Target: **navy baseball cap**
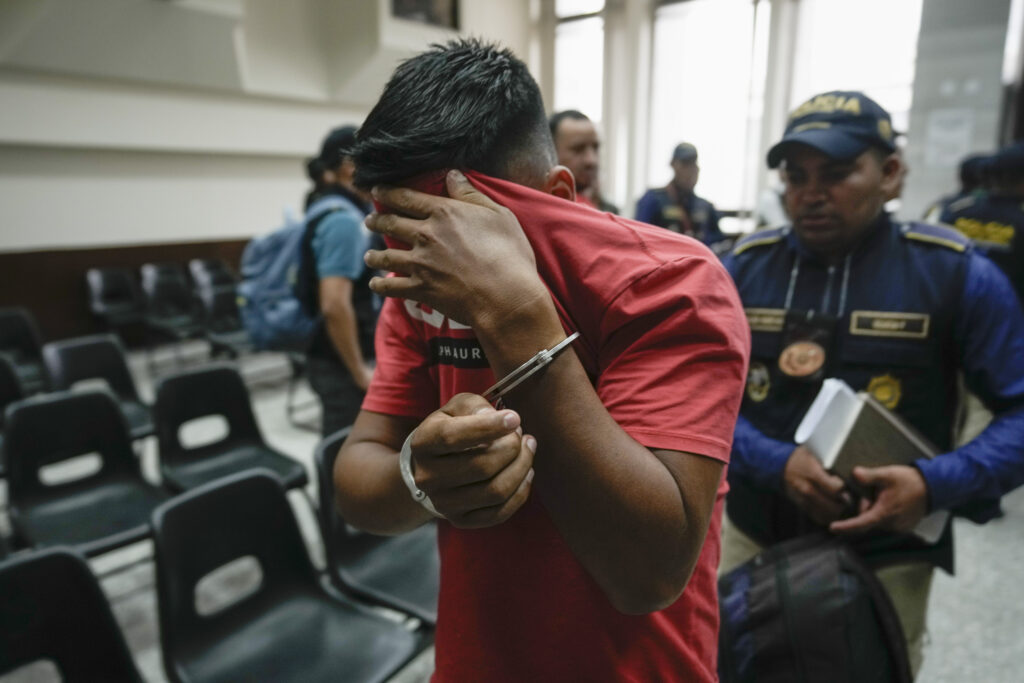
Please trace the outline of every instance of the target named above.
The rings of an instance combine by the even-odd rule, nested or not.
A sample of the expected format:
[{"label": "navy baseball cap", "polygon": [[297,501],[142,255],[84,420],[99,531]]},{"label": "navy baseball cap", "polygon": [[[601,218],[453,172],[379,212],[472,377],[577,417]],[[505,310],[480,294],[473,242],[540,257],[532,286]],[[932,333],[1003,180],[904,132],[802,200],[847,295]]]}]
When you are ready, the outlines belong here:
[{"label": "navy baseball cap", "polygon": [[1024,168],[1024,141],[1018,141],[1002,148],[991,157],[986,165],[987,170],[997,173],[1020,173]]},{"label": "navy baseball cap", "polygon": [[809,145],[831,158],[839,160],[853,159],[870,147],[877,146],[892,151],[896,150],[895,139],[890,116],[882,107],[861,92],[851,91],[834,91],[814,96],[791,113],[782,139],[769,150],[767,160],[769,168],[776,168],[782,163],[788,150],[795,144]]},{"label": "navy baseball cap", "polygon": [[693,162],[697,160],[698,156],[697,150],[695,146],[689,143],[684,142],[677,145],[673,152],[671,161],[689,162]]}]

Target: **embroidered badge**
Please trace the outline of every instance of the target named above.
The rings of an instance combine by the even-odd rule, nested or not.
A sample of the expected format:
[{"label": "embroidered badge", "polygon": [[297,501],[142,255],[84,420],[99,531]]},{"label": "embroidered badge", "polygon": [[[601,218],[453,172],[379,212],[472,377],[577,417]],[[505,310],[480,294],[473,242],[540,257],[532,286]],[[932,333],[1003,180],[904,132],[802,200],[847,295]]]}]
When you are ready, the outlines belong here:
[{"label": "embroidered badge", "polygon": [[894,410],[900,402],[902,395],[901,383],[899,379],[894,377],[890,374],[886,374],[872,378],[868,384],[867,391],[874,399],[890,410]]},{"label": "embroidered badge", "polygon": [[820,344],[810,341],[797,341],[787,346],[780,355],[778,363],[780,370],[787,375],[796,378],[808,377],[818,371],[824,365],[826,356],[824,348]]},{"label": "embroidered badge", "polygon": [[766,364],[755,361],[750,364],[747,381],[746,390],[748,397],[755,402],[761,402],[767,397],[770,387],[770,374]]}]

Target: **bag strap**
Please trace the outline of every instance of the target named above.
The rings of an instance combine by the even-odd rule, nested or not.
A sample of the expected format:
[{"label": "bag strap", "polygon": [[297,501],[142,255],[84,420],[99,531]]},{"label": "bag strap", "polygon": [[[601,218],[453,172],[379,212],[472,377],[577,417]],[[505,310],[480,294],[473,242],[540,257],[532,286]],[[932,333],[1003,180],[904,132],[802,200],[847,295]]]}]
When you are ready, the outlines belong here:
[{"label": "bag strap", "polygon": [[905,635],[893,602],[886,589],[877,576],[847,543],[839,543],[846,567],[858,576],[869,593],[885,638],[890,647],[894,665],[899,669],[895,672],[899,683],[914,683],[910,666],[909,655]]}]

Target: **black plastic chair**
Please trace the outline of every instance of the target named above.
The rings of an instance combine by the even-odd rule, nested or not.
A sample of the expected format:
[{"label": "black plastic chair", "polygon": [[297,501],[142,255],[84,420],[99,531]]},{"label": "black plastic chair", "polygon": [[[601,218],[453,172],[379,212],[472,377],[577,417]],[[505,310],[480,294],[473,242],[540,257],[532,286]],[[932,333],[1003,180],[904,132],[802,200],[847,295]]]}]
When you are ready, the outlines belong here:
[{"label": "black plastic chair", "polygon": [[[325,589],[312,565],[281,482],[268,471],[252,471],[213,482],[183,495],[157,509],[153,516],[154,539],[161,640],[166,673],[171,681],[337,681],[372,682],[386,680],[426,645],[424,637],[391,620],[339,599]],[[199,615],[195,589],[202,578],[240,558],[255,558],[261,573],[258,590],[211,614]]]},{"label": "black plastic chair", "polygon": [[236,275],[223,261],[215,259],[193,259],[189,261],[189,271],[196,286],[197,291],[201,292],[211,288],[236,285],[238,279]]},{"label": "black plastic chair", "polygon": [[248,333],[243,324],[238,306],[235,286],[231,284],[211,287],[198,291],[205,315],[206,337],[210,343],[214,353],[224,353],[232,358],[253,351],[253,346]]},{"label": "black plastic chair", "polygon": [[25,394],[33,394],[47,389],[46,377],[41,356],[41,347],[40,336],[34,319],[30,312],[23,308],[0,308],[0,355],[7,359],[14,368]]},{"label": "black plastic chair", "polygon": [[142,285],[147,301],[146,324],[149,329],[166,338],[175,341],[201,337],[203,331],[197,303],[182,269],[176,263],[151,264],[141,266]]},{"label": "black plastic chair", "polygon": [[6,458],[4,454],[4,440],[5,414],[7,406],[20,400],[24,397],[23,389],[13,366],[6,358],[0,357],[0,477],[6,477]]},{"label": "black plastic chair", "polygon": [[[67,544],[75,546],[87,556],[92,556],[147,538],[149,534],[148,520],[153,508],[167,498],[167,494],[144,480],[133,452],[128,427],[113,395],[109,391],[62,392],[26,399],[10,406],[7,415],[5,450],[8,469],[9,510],[16,538],[22,545],[35,546]],[[44,483],[40,469],[86,454],[96,454],[100,459],[99,470],[74,480],[50,484]]]},{"label": "black plastic chair", "polygon": [[[165,484],[176,491],[187,490],[212,480],[247,469],[266,468],[278,475],[288,488],[305,486],[308,482],[307,472],[302,464],[268,446],[262,436],[251,407],[248,392],[238,371],[225,365],[213,365],[167,377],[158,384],[154,411],[160,450],[161,468]],[[180,436],[181,425],[199,418],[220,415],[227,421],[228,433],[218,441],[192,448],[183,445]]]},{"label": "black plastic chair", "polygon": [[79,555],[65,548],[54,548],[9,559],[0,566],[0,675],[39,661],[51,661],[58,669],[63,681],[71,683],[92,683],[98,681],[142,682],[141,678],[101,588],[85,560]]},{"label": "black plastic chair", "polygon": [[133,439],[145,438],[155,433],[151,407],[141,400],[128,367],[125,351],[117,337],[112,335],[95,335],[48,343],[43,348],[43,355],[54,390],[69,390],[78,382],[91,379],[104,379],[116,396],[127,422]]},{"label": "black plastic chair", "polygon": [[144,319],[146,304],[145,299],[132,272],[123,268],[94,268],[87,271],[86,277],[89,294],[90,310],[111,329],[118,330],[130,325],[141,323]]},{"label": "black plastic chair", "polygon": [[436,525],[431,523],[410,532],[395,536],[380,536],[351,529],[337,511],[334,502],[335,493],[333,476],[334,464],[339,450],[351,428],[346,428],[327,437],[317,447],[315,456],[317,468],[319,499],[319,519],[324,540],[330,579],[340,590],[371,602],[387,606],[412,615],[431,625],[436,623],[440,573]]}]

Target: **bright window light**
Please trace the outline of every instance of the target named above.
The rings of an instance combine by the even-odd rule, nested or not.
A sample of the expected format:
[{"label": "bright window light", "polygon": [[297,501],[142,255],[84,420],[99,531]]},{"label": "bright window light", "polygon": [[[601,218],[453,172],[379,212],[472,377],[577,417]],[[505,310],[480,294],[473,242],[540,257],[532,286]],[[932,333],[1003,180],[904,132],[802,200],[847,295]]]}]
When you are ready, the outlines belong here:
[{"label": "bright window light", "polygon": [[906,131],[909,119],[922,5],[922,0],[802,0],[801,4],[793,75],[791,104],[794,108],[817,93],[835,90],[858,90],[864,92],[891,113],[895,131]]},{"label": "bright window light", "polygon": [[651,116],[648,159],[648,184],[652,187],[666,184],[673,177],[669,162],[676,143],[687,141],[698,147],[701,172],[696,192],[722,209],[736,209],[752,205],[753,189],[747,190],[745,181],[748,152],[751,116],[760,117],[760,100],[752,113],[750,103],[753,93],[763,98],[763,84],[752,86],[752,76],[757,72],[763,80],[763,66],[755,72],[755,5],[749,0],[692,0],[685,3],[664,6],[658,10],[655,24]]},{"label": "bright window light", "polygon": [[597,123],[602,119],[603,71],[603,45],[604,39],[603,20],[597,17],[558,24],[556,30],[555,61],[554,110],[577,109]]},{"label": "bright window light", "polygon": [[558,18],[568,17],[599,12],[604,9],[605,0],[556,0],[555,5],[555,13]]}]

